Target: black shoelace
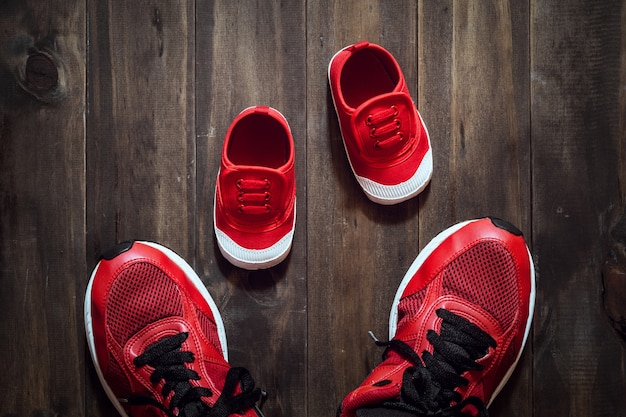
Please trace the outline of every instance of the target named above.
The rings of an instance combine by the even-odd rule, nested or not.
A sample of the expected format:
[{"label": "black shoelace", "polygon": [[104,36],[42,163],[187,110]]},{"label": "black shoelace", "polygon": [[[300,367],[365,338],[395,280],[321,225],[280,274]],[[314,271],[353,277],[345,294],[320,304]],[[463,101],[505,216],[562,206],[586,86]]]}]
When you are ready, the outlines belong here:
[{"label": "black shoelace", "polygon": [[[247,410],[254,407],[258,415],[262,417],[260,410],[256,407],[256,403],[262,400],[266,393],[254,388],[254,382],[247,369],[234,367],[229,369],[221,395],[212,408],[202,401],[200,397],[206,397],[214,395],[210,389],[191,385],[191,380],[200,380],[198,373],[186,367],[184,363],[192,363],[195,359],[192,352],[182,351],[182,343],[188,338],[188,333],[180,333],[173,336],[163,338],[147,347],[144,353],[134,359],[135,366],[140,367],[148,365],[154,368],[150,378],[152,384],[157,384],[162,380],[166,381],[160,394],[165,398],[173,392],[168,408],[155,398],[133,395],[123,401],[133,405],[152,405],[162,410],[170,417],[227,417],[234,413],[242,413]],[[234,395],[236,389],[239,384],[241,391],[238,395]]]},{"label": "black shoelace", "polygon": [[394,339],[387,342],[375,341],[378,346],[386,346],[385,357],[390,349],[396,352],[405,359],[414,364],[405,370],[399,399],[382,403],[383,407],[406,411],[422,416],[455,417],[470,416],[462,410],[469,406],[474,407],[482,417],[488,416],[485,404],[479,398],[471,396],[463,400],[461,395],[454,388],[468,385],[468,381],[460,375],[469,370],[481,370],[483,366],[475,362],[486,355],[489,347],[496,348],[496,342],[490,335],[466,319],[444,309],[440,309],[435,312],[442,319],[441,330],[438,335],[434,330],[428,330],[427,339],[434,348],[433,354],[424,350],[421,360],[415,351],[402,341]]}]

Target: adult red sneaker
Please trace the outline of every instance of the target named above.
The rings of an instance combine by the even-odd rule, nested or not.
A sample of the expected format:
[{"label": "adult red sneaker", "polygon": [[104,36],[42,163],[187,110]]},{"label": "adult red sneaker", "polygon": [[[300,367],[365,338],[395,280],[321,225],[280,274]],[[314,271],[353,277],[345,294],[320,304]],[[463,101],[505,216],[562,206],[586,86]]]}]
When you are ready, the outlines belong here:
[{"label": "adult red sneaker", "polygon": [[535,295],[533,263],[521,232],[508,222],[491,217],[459,223],[441,233],[423,249],[409,269],[400,285],[394,300],[390,317],[389,342],[375,342],[386,348],[382,361],[358,388],[345,397],[337,413],[342,417],[396,417],[412,415],[486,416],[488,407],[507,381],[516,366],[529,333],[533,312]]},{"label": "adult red sneaker", "polygon": [[254,381],[246,369],[229,366],[224,327],[217,307],[199,278],[185,261],[171,250],[155,243],[135,241],[119,244],[104,254],[92,273],[87,288],[84,309],[87,341],[97,374],[108,396],[123,417],[187,417],[244,415],[248,417],[263,416],[256,405],[264,394],[254,387]]},{"label": "adult red sneaker", "polygon": [[431,179],[433,169],[432,154],[428,132],[418,111],[410,96],[404,76],[395,58],[381,46],[363,41],[340,50],[331,60],[328,70],[330,88],[348,160],[358,182],[369,199],[380,204],[391,205],[410,199],[422,191]]},{"label": "adult red sneaker", "polygon": [[258,106],[245,109],[231,123],[225,138],[215,192],[214,211],[214,227],[218,245],[221,252],[232,264],[250,270],[272,267],[286,258],[292,245],[296,215],[296,189],[294,159],[294,142],[288,123],[281,113],[270,107]]}]

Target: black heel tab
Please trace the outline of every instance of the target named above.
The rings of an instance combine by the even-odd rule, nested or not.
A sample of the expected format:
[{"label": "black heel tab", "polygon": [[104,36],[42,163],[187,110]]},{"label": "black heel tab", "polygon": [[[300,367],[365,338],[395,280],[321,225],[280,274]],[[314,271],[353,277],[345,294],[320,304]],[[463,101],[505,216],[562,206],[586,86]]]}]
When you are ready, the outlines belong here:
[{"label": "black heel tab", "polygon": [[130,240],[118,244],[109,249],[103,253],[100,257],[101,260],[111,260],[117,256],[131,249],[135,241],[134,240]]},{"label": "black heel tab", "polygon": [[524,234],[518,228],[514,226],[510,223],[504,220],[497,218],[493,217],[489,217],[489,218],[494,225],[495,226],[499,228],[507,231],[514,235],[518,236],[522,236]]}]

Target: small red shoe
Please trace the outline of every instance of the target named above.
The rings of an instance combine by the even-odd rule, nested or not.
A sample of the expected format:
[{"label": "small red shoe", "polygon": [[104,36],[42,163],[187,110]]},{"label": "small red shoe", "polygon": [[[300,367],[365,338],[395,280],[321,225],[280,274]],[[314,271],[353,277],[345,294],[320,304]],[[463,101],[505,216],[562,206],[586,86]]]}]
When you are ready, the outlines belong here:
[{"label": "small red shoe", "polygon": [[294,158],[294,142],[288,123],[281,113],[270,107],[258,106],[246,109],[239,114],[230,125],[225,138],[215,192],[214,213],[214,228],[220,252],[234,265],[251,270],[273,267],[285,259],[291,248],[295,226],[296,191]]},{"label": "small red shoe", "polygon": [[498,219],[484,218],[458,224],[440,233],[420,253],[409,269],[399,287],[391,310],[389,342],[375,342],[386,348],[382,361],[358,388],[345,397],[338,412],[340,417],[397,417],[411,415],[486,416],[488,407],[507,381],[519,360],[530,329],[535,300],[534,265],[521,232],[509,223]]},{"label": "small red shoe", "polygon": [[421,117],[410,96],[404,76],[396,60],[388,51],[377,45],[363,41],[340,50],[330,61],[328,72],[329,83],[349,163],[358,182],[368,197],[375,202],[387,205],[399,203],[415,196],[425,188],[432,176],[433,164],[429,135]]},{"label": "small red shoe", "polygon": [[235,414],[256,417],[263,416],[256,404],[265,394],[254,388],[254,381],[245,368],[233,368],[228,364],[226,339],[223,324],[217,307],[199,278],[185,261],[172,251],[155,243],[138,241],[119,244],[104,254],[92,273],[87,289],[84,308],[86,332],[89,349],[99,378],[108,396],[123,417],[198,417],[207,415],[225,417]]}]

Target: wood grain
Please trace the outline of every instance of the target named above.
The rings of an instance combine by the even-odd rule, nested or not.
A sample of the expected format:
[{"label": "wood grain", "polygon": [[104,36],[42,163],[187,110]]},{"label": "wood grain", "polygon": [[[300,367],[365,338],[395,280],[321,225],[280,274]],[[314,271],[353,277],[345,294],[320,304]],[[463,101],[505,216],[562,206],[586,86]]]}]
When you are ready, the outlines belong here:
[{"label": "wood grain", "polygon": [[[0,301],[3,310],[0,325],[0,384],[4,393],[0,399],[0,415],[83,415],[85,359],[82,313],[85,237],[85,126],[83,116],[85,109],[85,5],[75,1],[3,2],[0,14],[0,161]],[[33,67],[32,56],[42,60]]]},{"label": "wood grain", "polygon": [[[623,301],[626,297],[626,198],[626,145],[626,118],[621,117],[617,125],[618,131],[617,136],[618,140],[617,153],[617,179],[619,186],[619,199],[610,207],[608,215],[609,228],[608,235],[608,247],[602,271],[603,279],[603,304],[609,321],[618,334],[626,341],[626,305]],[[623,86],[626,81],[626,38],[622,37],[620,44],[620,63],[619,84]],[[626,115],[626,89],[621,88],[619,92],[619,114]],[[621,15],[622,22],[626,21],[626,8],[622,8]]]},{"label": "wood grain", "polygon": [[184,2],[158,1],[148,5],[131,3],[95,2],[89,11],[91,49],[89,67],[90,72],[87,157],[88,165],[88,228],[93,231],[89,240],[91,260],[95,260],[100,252],[120,241],[131,239],[145,239],[157,241],[189,259],[195,251],[195,190],[196,182],[194,116],[194,3]]},{"label": "wood grain", "polygon": [[533,195],[533,245],[539,265],[538,294],[535,325],[534,389],[536,415],[621,415],[626,408],[624,397],[624,349],[610,328],[601,308],[601,268],[606,246],[608,209],[617,203],[619,195],[618,180],[619,120],[625,116],[619,110],[620,27],[625,27],[619,4],[609,2],[581,3],[542,2],[533,5],[531,19],[531,75]]}]

